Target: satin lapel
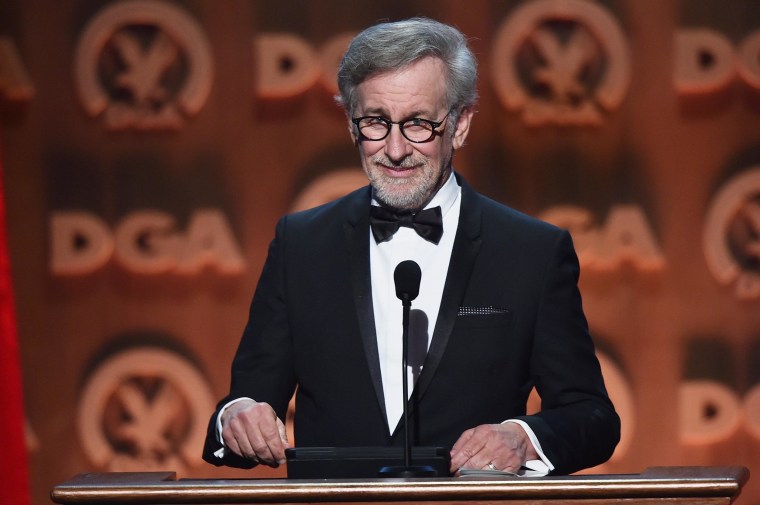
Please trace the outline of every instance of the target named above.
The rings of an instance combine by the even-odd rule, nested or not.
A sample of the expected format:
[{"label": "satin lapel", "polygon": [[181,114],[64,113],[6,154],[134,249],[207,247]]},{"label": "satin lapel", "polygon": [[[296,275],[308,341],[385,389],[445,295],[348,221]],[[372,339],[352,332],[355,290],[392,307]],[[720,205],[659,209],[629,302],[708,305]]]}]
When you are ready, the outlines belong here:
[{"label": "satin lapel", "polygon": [[354,295],[355,306],[368,367],[380,408],[383,413],[385,423],[387,427],[387,420],[377,344],[377,340],[371,291],[371,277],[369,261],[369,207],[370,197],[368,192],[359,194],[364,197],[357,198],[350,209],[350,214],[344,225],[344,229],[347,248],[349,252],[350,271]]},{"label": "satin lapel", "polygon": [[441,305],[430,346],[424,364],[422,372],[415,387],[415,395],[418,400],[422,398],[434,375],[444,353],[468,284],[482,241],[480,234],[482,211],[476,200],[476,194],[469,186],[460,179],[460,184],[462,188],[462,202],[459,222],[443,292]]}]

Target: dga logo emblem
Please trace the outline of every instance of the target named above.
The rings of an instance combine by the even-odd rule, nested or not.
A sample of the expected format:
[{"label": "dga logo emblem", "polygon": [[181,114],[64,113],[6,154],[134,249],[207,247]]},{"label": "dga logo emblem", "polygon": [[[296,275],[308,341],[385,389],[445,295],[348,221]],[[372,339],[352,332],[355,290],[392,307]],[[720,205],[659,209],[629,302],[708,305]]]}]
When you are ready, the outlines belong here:
[{"label": "dga logo emblem", "polygon": [[213,69],[211,54],[205,35],[197,23],[178,7],[159,1],[134,0],[117,3],[102,10],[87,26],[79,42],[75,57],[75,81],[82,103],[91,116],[103,115],[106,126],[111,130],[138,129],[176,129],[182,126],[185,117],[197,114],[205,102],[211,88]]},{"label": "dga logo emblem", "polygon": [[630,58],[622,29],[607,10],[588,0],[538,0],[522,5],[504,22],[496,34],[492,61],[494,85],[502,103],[509,109],[522,112],[523,121],[530,125],[556,124],[567,125],[596,125],[602,122],[603,112],[616,109],[622,101],[630,81]]},{"label": "dga logo emblem", "polygon": [[734,285],[737,298],[745,300],[760,299],[760,165],[732,178],[720,191],[712,203],[707,219],[703,240],[704,254],[709,268],[716,280],[725,285]]},{"label": "dga logo emblem", "polygon": [[191,364],[174,353],[158,348],[136,348],[117,355],[106,361],[88,378],[80,403],[77,423],[81,442],[85,453],[93,464],[110,471],[175,470],[197,465],[205,436],[207,419],[214,406],[211,393],[205,381]]}]

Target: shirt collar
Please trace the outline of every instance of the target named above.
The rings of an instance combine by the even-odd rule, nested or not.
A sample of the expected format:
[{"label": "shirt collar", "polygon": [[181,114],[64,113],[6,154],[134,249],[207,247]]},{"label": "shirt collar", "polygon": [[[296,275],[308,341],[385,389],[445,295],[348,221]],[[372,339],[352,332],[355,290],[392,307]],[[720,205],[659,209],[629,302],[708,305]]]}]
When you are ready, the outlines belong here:
[{"label": "shirt collar", "polygon": [[452,170],[448,179],[425,207],[425,209],[439,206],[441,207],[442,215],[446,215],[456,201],[460,191],[460,189],[453,171]]}]

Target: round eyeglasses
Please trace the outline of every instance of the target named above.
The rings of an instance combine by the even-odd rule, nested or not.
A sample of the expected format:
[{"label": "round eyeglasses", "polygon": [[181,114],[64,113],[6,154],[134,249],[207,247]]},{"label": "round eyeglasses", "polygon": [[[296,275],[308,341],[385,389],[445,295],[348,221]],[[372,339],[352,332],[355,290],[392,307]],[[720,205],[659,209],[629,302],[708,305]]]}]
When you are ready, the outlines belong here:
[{"label": "round eyeglasses", "polygon": [[361,136],[366,140],[375,141],[384,140],[389,134],[393,124],[398,124],[403,136],[412,143],[423,143],[432,140],[437,133],[436,129],[444,123],[451,111],[450,111],[439,121],[434,121],[418,118],[413,118],[401,121],[392,121],[381,116],[367,116],[350,119],[357,127]]}]

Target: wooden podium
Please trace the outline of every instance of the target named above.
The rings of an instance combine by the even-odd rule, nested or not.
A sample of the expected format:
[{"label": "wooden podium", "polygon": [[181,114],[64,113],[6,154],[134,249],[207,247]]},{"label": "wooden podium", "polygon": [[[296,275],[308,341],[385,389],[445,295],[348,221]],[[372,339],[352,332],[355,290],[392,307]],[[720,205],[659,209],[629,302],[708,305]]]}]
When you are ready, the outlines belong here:
[{"label": "wooden podium", "polygon": [[640,474],[567,476],[534,478],[504,477],[481,477],[409,479],[331,480],[246,479],[215,480],[207,479],[177,479],[174,472],[135,473],[91,473],[81,474],[55,487],[50,493],[54,503],[67,504],[227,504],[352,503],[379,504],[389,502],[396,504],[444,504],[469,503],[473,504],[548,505],[571,502],[575,505],[645,505],[665,502],[669,505],[728,505],[738,496],[742,487],[749,477],[748,469],[741,467],[653,467]]}]

